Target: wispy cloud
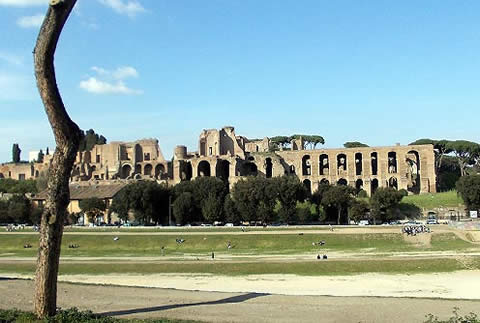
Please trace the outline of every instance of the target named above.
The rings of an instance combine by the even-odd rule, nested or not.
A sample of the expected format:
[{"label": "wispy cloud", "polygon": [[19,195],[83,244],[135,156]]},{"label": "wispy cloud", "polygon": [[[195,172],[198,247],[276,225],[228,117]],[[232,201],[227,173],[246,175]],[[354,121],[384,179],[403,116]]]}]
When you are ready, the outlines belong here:
[{"label": "wispy cloud", "polygon": [[143,91],[130,88],[125,84],[124,80],[130,78],[137,78],[139,75],[135,68],[128,66],[120,67],[112,71],[99,67],[94,66],[91,69],[96,72],[97,76],[95,77],[90,77],[86,80],[81,81],[79,85],[81,88],[88,92],[98,94],[115,94],[138,95],[143,93]]},{"label": "wispy cloud", "polygon": [[0,51],[0,61],[4,61],[5,62],[9,65],[18,66],[23,66],[24,62],[23,63],[23,59],[21,56],[13,54],[6,52]]},{"label": "wispy cloud", "polygon": [[141,5],[139,1],[135,0],[98,0],[100,3],[106,6],[111,8],[116,12],[120,14],[124,14],[130,17],[133,17],[140,13],[142,13],[146,11],[146,9]]},{"label": "wispy cloud", "polygon": [[45,6],[48,5],[48,0],[0,0],[0,6],[20,7]]},{"label": "wispy cloud", "polygon": [[20,17],[17,21],[17,25],[18,25],[23,28],[39,28],[44,20],[45,16],[44,14],[35,14],[37,15]]}]

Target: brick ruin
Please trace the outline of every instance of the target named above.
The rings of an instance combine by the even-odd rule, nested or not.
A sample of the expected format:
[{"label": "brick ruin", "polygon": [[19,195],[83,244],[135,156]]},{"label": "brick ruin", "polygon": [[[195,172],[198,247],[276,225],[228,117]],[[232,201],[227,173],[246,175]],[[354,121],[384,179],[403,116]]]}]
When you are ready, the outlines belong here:
[{"label": "brick ruin", "polygon": [[[250,140],[245,137],[236,135],[233,127],[224,127],[220,130],[214,129],[203,130],[199,137],[198,151],[189,152],[185,146],[176,146],[172,162],[165,159],[156,139],[145,139],[132,142],[112,142],[108,144],[94,146],[92,150],[78,153],[71,179],[72,182],[126,180],[154,180],[172,185],[204,176],[214,176],[229,182],[230,187],[244,176],[262,176],[267,178],[285,175],[296,175],[312,193],[322,183],[351,185],[359,190],[364,189],[369,196],[379,187],[392,187],[406,190],[413,194],[432,192],[436,191],[436,182],[434,166],[435,158],[432,145],[423,145],[326,149],[305,149],[305,144],[302,138],[294,140],[283,150],[271,151],[271,143],[269,138]],[[45,156],[43,163],[16,164],[0,164],[0,178],[28,179],[37,177],[48,168],[52,156]]]}]

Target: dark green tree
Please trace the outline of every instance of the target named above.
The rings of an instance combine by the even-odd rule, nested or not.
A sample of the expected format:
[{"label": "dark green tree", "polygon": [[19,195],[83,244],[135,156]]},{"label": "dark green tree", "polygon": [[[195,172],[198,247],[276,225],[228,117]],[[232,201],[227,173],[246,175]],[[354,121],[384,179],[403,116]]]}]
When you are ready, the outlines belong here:
[{"label": "dark green tree", "polygon": [[39,163],[43,163],[44,159],[44,154],[42,150],[40,150],[38,154],[36,162]]},{"label": "dark green tree", "polygon": [[97,198],[90,198],[79,201],[79,205],[80,209],[86,214],[89,219],[89,222],[93,223],[95,222],[97,217],[103,215],[106,209],[106,205],[104,200]]},{"label": "dark green tree", "polygon": [[305,187],[296,176],[283,176],[272,179],[273,185],[276,189],[278,193],[277,198],[279,202],[281,207],[278,213],[279,218],[282,222],[286,223],[290,223],[294,222],[297,211],[296,209],[297,203],[303,201],[306,197],[307,193]]},{"label": "dark green tree", "polygon": [[476,160],[480,155],[480,145],[474,142],[463,140],[457,140],[455,141],[451,141],[446,145],[448,149],[454,153],[457,158],[460,170],[461,177],[467,175],[467,166],[476,164]]},{"label": "dark green tree", "polygon": [[95,145],[102,145],[107,143],[107,139],[103,136],[95,133],[94,129],[90,129],[83,133],[83,137],[80,143],[80,146],[79,151],[88,151],[92,149]]},{"label": "dark green tree", "polygon": [[379,187],[375,192],[370,199],[371,211],[371,215],[374,221],[374,224],[376,224],[377,219],[386,222],[390,220],[394,220],[398,215],[395,211],[398,205],[404,196],[404,193],[389,187]]},{"label": "dark green tree", "polygon": [[356,148],[365,147],[369,147],[368,145],[357,141],[353,141],[355,142],[345,142],[344,145],[345,148]]},{"label": "dark green tree", "polygon": [[12,147],[12,159],[13,163],[19,163],[21,160],[20,155],[21,157],[21,150],[18,144],[16,142]]},{"label": "dark green tree", "polygon": [[30,222],[30,218],[32,210],[32,206],[30,200],[23,195],[19,194],[15,194],[8,200],[8,216],[13,222],[18,223],[26,223]]},{"label": "dark green tree", "polygon": [[480,175],[472,175],[468,176],[461,177],[457,182],[456,187],[458,193],[463,199],[467,209],[472,210],[480,210]]},{"label": "dark green tree", "polygon": [[119,218],[125,221],[129,221],[129,213],[131,212],[135,215],[135,220],[142,224],[155,223],[155,224],[168,222],[168,213],[170,190],[166,185],[157,183],[152,181],[138,181],[130,184],[124,187],[113,199],[110,211],[118,214]]},{"label": "dark green tree", "polygon": [[348,210],[349,214],[349,218],[357,223],[361,220],[364,220],[368,218],[370,209],[370,206],[368,202],[364,200],[354,199],[356,200],[353,200]]},{"label": "dark green tree", "polygon": [[216,221],[220,221],[223,220],[223,212],[224,200],[220,199],[218,199],[216,195],[214,193],[210,193],[207,198],[203,201],[202,210],[202,215],[205,220],[209,223],[212,223]]},{"label": "dark green tree", "polygon": [[236,207],[235,202],[234,202],[229,194],[225,197],[224,206],[225,221],[230,223],[237,224],[241,221],[241,217]]},{"label": "dark green tree", "polygon": [[[354,199],[355,188],[347,185],[338,185],[330,187],[325,193],[324,192],[321,203],[324,207],[334,207],[337,211],[337,224],[340,224],[341,220],[341,216],[343,212],[348,210],[348,208],[352,203]],[[349,223],[348,212],[347,213],[347,219],[346,223]]]},{"label": "dark green tree", "polygon": [[194,200],[191,192],[185,191],[180,194],[175,200],[173,207],[173,214],[175,218],[177,224],[183,225],[189,223],[195,210]]}]

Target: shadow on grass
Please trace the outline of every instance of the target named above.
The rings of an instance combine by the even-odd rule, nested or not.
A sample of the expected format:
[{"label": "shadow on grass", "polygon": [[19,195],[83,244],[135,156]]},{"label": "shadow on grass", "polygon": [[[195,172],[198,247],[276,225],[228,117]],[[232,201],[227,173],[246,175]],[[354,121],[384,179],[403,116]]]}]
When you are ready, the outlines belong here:
[{"label": "shadow on grass", "polygon": [[98,313],[96,314],[103,316],[117,316],[133,314],[153,312],[179,308],[196,306],[209,305],[233,304],[242,302],[259,297],[271,295],[266,293],[249,293],[247,294],[235,296],[213,301],[199,302],[195,303],[177,304],[150,307],[133,309],[126,310],[112,311],[108,312]]}]

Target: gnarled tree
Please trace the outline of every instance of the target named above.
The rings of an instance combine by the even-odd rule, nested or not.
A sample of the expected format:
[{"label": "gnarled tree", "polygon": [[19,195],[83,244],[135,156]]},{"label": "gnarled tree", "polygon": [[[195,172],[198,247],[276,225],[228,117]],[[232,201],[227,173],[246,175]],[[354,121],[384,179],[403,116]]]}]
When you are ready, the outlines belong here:
[{"label": "gnarled tree", "polygon": [[69,179],[82,134],[79,128],[70,118],[65,108],[57,86],[54,65],[54,55],[60,34],[67,19],[77,0],[50,0],[49,8],[39,33],[34,51],[34,63],[37,86],[56,141],[56,149],[49,169],[48,182],[48,193],[44,211],[41,218],[40,238],[35,281],[35,296],[34,300],[35,312],[41,318],[55,314],[56,310],[57,288],[57,281],[61,243],[66,212],[69,201]]}]

